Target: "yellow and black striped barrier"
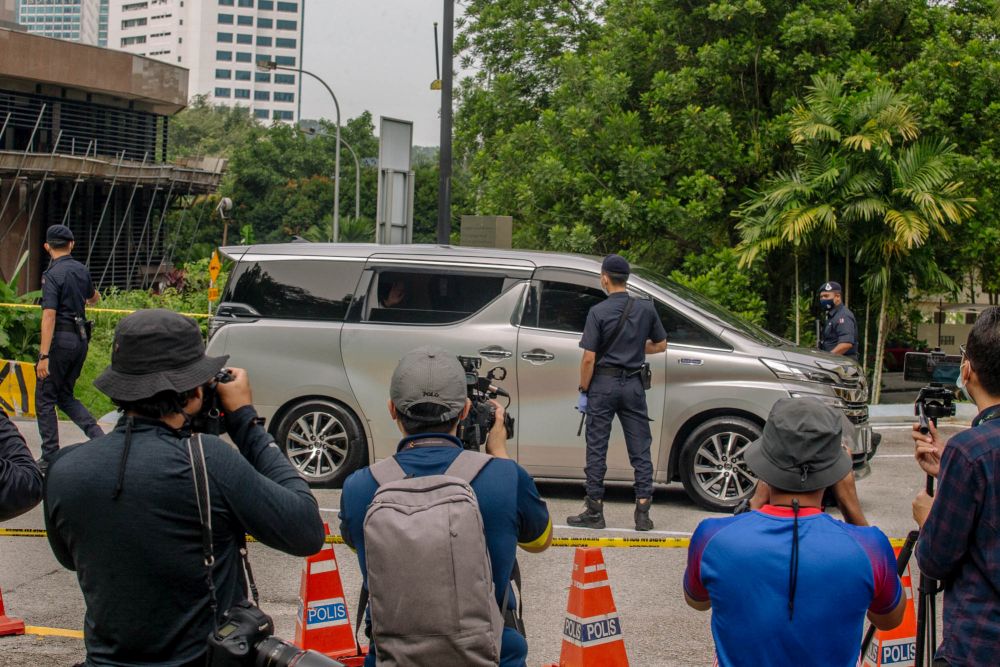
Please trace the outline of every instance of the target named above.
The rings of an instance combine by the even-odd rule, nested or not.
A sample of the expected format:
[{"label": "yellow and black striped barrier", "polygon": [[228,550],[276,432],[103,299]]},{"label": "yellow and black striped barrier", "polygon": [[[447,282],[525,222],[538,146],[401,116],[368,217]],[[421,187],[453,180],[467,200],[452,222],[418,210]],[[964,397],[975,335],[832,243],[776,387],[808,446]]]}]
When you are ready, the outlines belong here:
[{"label": "yellow and black striped barrier", "polygon": [[0,409],[10,415],[18,415],[29,417],[35,417],[35,393],[36,377],[34,364],[30,362],[0,360]]}]

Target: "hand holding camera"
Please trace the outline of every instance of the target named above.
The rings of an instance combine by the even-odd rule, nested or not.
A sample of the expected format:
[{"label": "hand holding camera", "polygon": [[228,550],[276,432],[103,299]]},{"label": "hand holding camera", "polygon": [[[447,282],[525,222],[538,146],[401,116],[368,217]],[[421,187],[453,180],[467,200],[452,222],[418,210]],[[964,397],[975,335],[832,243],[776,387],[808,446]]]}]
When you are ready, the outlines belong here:
[{"label": "hand holding camera", "polygon": [[247,405],[252,405],[252,394],[247,371],[241,368],[227,368],[229,379],[217,381],[215,388],[218,393],[221,405],[225,412],[231,413]]},{"label": "hand holding camera", "polygon": [[918,464],[927,475],[937,478],[940,468],[941,455],[943,447],[938,438],[938,432],[933,422],[929,422],[927,426],[928,431],[926,435],[919,424],[913,425],[912,435],[915,445],[915,458]]}]

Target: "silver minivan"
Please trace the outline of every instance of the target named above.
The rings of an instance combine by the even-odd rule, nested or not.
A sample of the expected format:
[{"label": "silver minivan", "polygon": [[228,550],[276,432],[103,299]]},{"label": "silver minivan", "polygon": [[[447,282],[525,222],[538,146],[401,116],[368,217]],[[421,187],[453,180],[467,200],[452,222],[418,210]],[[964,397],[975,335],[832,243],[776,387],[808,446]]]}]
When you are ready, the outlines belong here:
[{"label": "silver minivan", "polygon": [[[482,357],[484,370],[500,365],[508,372],[502,385],[510,394],[510,412],[517,419],[514,437],[508,444],[510,453],[535,477],[581,479],[586,445],[577,432],[579,415],[575,409],[581,351],[578,345],[588,310],[605,297],[599,285],[600,259],[565,254],[442,246],[289,243],[222,248],[223,253],[235,262],[210,329],[209,354],[230,354],[233,366],[248,368],[260,417],[301,474],[312,483],[339,484],[352,470],[393,453],[400,435],[387,410],[389,380],[402,354],[424,344],[440,345],[457,355]],[[752,493],[756,480],[744,464],[742,450],[759,435],[773,402],[786,397],[814,397],[843,411],[857,427],[852,448],[856,468],[865,468],[873,453],[865,377],[854,361],[799,347],[739,318],[695,292],[649,270],[636,267],[627,284],[633,296],[652,300],[668,335],[667,353],[652,356],[653,386],[647,395],[653,437],[652,454],[657,482],[681,481],[693,501],[708,509],[727,509]],[[633,479],[620,426],[616,421],[608,457],[608,480]]]}]

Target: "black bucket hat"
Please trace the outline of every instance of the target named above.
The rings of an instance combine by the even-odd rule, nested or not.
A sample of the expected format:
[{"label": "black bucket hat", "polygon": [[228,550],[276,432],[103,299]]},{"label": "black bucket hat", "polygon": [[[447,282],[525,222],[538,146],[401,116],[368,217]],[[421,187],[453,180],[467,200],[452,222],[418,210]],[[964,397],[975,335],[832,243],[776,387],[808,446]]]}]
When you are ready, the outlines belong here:
[{"label": "black bucket hat", "polygon": [[811,492],[831,486],[845,477],[852,468],[851,458],[842,447],[845,437],[850,438],[853,434],[853,427],[841,413],[813,398],[786,398],[778,401],[773,406],[760,438],[749,445],[744,454],[745,461],[754,474],[774,488],[790,492]]},{"label": "black bucket hat", "polygon": [[200,327],[194,319],[162,308],[138,311],[122,319],[116,327],[110,365],[94,382],[94,386],[115,401],[135,401],[151,397],[160,392],[170,390],[181,392],[189,390],[208,382],[225,366],[230,356],[207,357]]}]

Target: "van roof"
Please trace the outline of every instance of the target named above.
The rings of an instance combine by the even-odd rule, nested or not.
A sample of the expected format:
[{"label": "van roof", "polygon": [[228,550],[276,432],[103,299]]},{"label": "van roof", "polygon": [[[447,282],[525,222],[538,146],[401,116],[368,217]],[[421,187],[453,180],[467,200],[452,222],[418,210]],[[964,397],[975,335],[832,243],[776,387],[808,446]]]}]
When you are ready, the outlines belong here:
[{"label": "van roof", "polygon": [[396,256],[409,259],[459,259],[506,260],[520,264],[527,263],[536,267],[552,267],[576,269],[591,272],[600,272],[601,257],[529,250],[520,250],[425,244],[389,245],[374,244],[290,242],[277,244],[258,244],[247,246],[228,246],[220,249],[223,254],[232,259],[238,259],[246,254],[258,256],[264,255],[306,257],[336,257],[366,259],[370,257],[389,258]]}]

